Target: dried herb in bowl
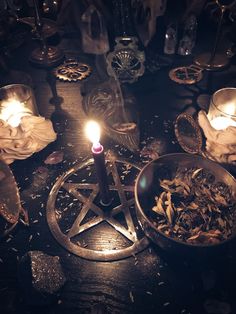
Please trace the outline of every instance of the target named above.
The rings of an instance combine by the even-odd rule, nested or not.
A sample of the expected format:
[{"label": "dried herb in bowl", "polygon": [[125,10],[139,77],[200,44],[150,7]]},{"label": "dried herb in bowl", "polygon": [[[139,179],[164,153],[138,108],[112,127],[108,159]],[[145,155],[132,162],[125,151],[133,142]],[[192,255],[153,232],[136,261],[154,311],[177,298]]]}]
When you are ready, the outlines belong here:
[{"label": "dried herb in bowl", "polygon": [[156,204],[152,209],[155,214],[154,219],[154,223],[158,231],[162,232],[166,235],[185,242],[195,244],[215,244],[225,240],[231,236],[236,216],[236,207],[235,200],[232,200],[230,188],[224,183],[220,182],[216,182],[214,175],[207,171],[206,169],[193,167],[189,169],[182,168],[178,168],[175,175],[171,180],[165,179],[160,180],[160,187],[155,200]]}]

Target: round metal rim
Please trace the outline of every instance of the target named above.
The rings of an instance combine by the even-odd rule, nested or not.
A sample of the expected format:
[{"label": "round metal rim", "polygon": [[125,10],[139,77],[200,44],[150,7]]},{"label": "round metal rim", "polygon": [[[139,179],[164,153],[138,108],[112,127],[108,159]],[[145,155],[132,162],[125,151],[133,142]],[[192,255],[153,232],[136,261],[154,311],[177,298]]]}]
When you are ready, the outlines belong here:
[{"label": "round metal rim", "polygon": [[[61,176],[58,179],[51,190],[48,199],[46,209],[46,216],[49,228],[52,234],[59,244],[72,253],[81,257],[89,260],[102,261],[110,261],[123,259],[132,256],[137,253],[145,249],[149,244],[149,240],[145,236],[140,240],[134,243],[130,246],[124,249],[114,250],[102,250],[104,251],[93,250],[81,247],[72,243],[67,236],[62,233],[57,222],[54,207],[58,191],[63,183],[70,175],[76,171],[88,166],[93,163],[93,159],[90,159],[80,164],[76,165]],[[139,170],[142,170],[137,166],[132,163],[128,163],[134,167]],[[124,162],[120,160],[116,159],[116,162]]]},{"label": "round metal rim", "polygon": [[[195,154],[200,154],[202,153],[202,149],[203,141],[202,134],[199,126],[191,116],[187,114],[183,113],[184,114],[180,114],[176,119],[174,129],[176,137],[180,145],[183,149],[185,151],[188,153]],[[192,126],[196,133],[196,140],[198,144],[198,148],[195,149],[195,150],[188,147],[182,139],[177,126],[180,119],[184,119],[183,118],[187,120],[191,125]]]},{"label": "round metal rim", "polygon": [[195,57],[194,62],[197,66],[201,67],[203,70],[210,71],[218,71],[222,70],[228,66],[230,61],[229,60],[228,58],[222,55],[218,54],[216,54],[214,60],[217,58],[220,58],[224,60],[222,61],[221,59],[221,62],[217,64],[212,63],[211,65],[209,62],[211,55],[211,53],[209,52],[205,52],[207,53],[203,53]]},{"label": "round metal rim", "polygon": [[[188,158],[202,159],[206,159],[202,157],[197,155],[189,155],[185,153],[171,153],[173,154],[168,154],[164,155],[157,159],[152,161],[145,165],[145,166],[141,171],[138,176],[136,180],[135,187],[134,191],[135,197],[136,208],[142,216],[152,229],[156,231],[157,234],[161,234],[162,236],[170,241],[172,241],[183,246],[183,247],[198,248],[205,248],[218,247],[228,242],[236,237],[236,234],[233,235],[225,240],[219,243],[203,245],[205,244],[199,244],[187,243],[171,237],[166,236],[164,233],[156,229],[155,225],[152,222],[146,215],[143,210],[140,204],[138,196],[138,183],[146,168],[150,166],[150,164],[154,163],[158,160],[160,160],[164,159],[168,156],[169,157],[173,156],[174,159],[177,156],[182,156],[183,158],[187,156],[188,156]],[[214,164],[221,168],[236,182],[235,178],[225,169],[222,167],[217,163],[211,160],[207,160],[207,162]],[[145,234],[147,234],[146,233],[143,227],[142,228],[143,230]]]},{"label": "round metal rim", "polygon": [[169,76],[171,80],[179,84],[188,85],[192,85],[198,83],[201,79],[202,81],[203,75],[202,70],[203,70],[201,67],[201,72],[199,69],[198,76],[195,80],[193,78],[191,82],[185,81],[181,79],[178,78],[175,74],[177,71],[185,68],[186,69],[191,69],[191,66],[186,67],[182,66],[183,67],[178,67],[173,69],[169,71]]},{"label": "round metal rim", "polygon": [[227,117],[235,119],[236,117],[236,115],[230,114],[228,114],[223,111],[216,105],[216,101],[215,99],[218,95],[220,93],[223,91],[230,90],[230,91],[234,91],[236,95],[236,87],[224,87],[226,88],[222,88],[218,90],[212,95],[211,102],[216,110],[218,111],[225,116],[227,116]]}]

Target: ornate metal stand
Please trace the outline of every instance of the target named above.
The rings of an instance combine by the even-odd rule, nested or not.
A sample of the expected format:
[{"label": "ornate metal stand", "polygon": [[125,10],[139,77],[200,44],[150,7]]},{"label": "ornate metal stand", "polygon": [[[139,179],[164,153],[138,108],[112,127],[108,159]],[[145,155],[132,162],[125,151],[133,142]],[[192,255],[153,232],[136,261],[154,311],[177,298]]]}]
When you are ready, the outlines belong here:
[{"label": "ornate metal stand", "polygon": [[[45,18],[41,18],[42,24],[43,24],[41,32],[42,32],[42,36],[46,39],[51,37],[55,35],[58,31],[58,28],[56,22],[52,20]],[[23,23],[30,26],[32,29],[33,39],[35,36],[36,40],[38,37],[37,30],[35,24],[35,18],[33,17],[23,17],[17,19],[17,22],[22,23]]]},{"label": "ornate metal stand", "polygon": [[195,61],[194,59],[195,64],[204,69],[211,71],[220,70],[226,67],[229,63],[229,59],[226,55],[218,53],[218,54],[215,53],[212,58],[212,55],[213,54],[205,52],[207,53],[203,53],[196,57]]},{"label": "ornate metal stand", "polygon": [[34,0],[33,3],[34,3],[35,15],[35,25],[36,33],[41,43],[40,47],[35,49],[31,54],[30,59],[31,62],[36,65],[42,67],[52,67],[57,65],[63,60],[64,56],[63,52],[57,47],[52,46],[48,46],[46,42],[46,38],[44,37],[43,28],[43,19],[42,19],[39,11],[38,0]]},{"label": "ornate metal stand", "polygon": [[223,21],[225,12],[228,10],[232,10],[233,6],[236,4],[236,0],[232,0],[228,5],[223,5],[224,1],[218,0],[214,0],[214,1],[220,10],[220,16],[218,24],[216,37],[212,52],[208,52],[200,54],[200,55],[195,58],[195,64],[206,70],[213,71],[222,69],[228,65],[229,63],[229,59],[226,54],[221,53],[217,53],[218,46],[219,44]]},{"label": "ornate metal stand", "polygon": [[30,57],[30,61],[38,66],[47,67],[52,67],[58,65],[58,63],[60,63],[64,57],[63,53],[56,47],[50,47],[46,45],[43,44],[43,48],[36,48],[32,53]]},{"label": "ornate metal stand", "polygon": [[106,165],[110,190],[113,200],[110,206],[104,208],[99,202],[99,190],[93,170],[94,165],[92,159],[76,165],[58,179],[54,185],[50,193],[47,204],[47,219],[50,230],[57,241],[65,248],[76,255],[89,260],[106,261],[119,260],[134,255],[148,246],[148,239],[144,236],[136,218],[134,204],[135,202],[133,193],[135,180],[140,168],[132,163],[116,159],[113,155],[106,158]]}]

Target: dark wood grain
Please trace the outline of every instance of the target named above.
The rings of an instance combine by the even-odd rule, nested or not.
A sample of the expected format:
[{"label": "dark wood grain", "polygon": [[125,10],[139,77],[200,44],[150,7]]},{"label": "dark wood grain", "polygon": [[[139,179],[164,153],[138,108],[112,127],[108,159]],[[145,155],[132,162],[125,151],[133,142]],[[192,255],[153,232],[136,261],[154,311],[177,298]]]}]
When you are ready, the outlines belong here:
[{"label": "dark wood grain", "polygon": [[[82,107],[81,85],[86,84],[91,87],[101,79],[95,68],[96,61],[94,57],[83,55],[79,49],[77,40],[64,39],[60,45],[65,48],[67,56],[75,56],[92,65],[94,70],[92,75],[85,82],[69,83],[58,81],[50,82],[56,84],[57,96],[61,97],[59,102],[53,104],[49,101],[55,94],[49,85],[50,79],[46,70],[35,68],[27,62],[33,43],[26,43],[16,52],[12,61],[12,68],[23,70],[31,75],[35,94],[40,114],[51,119],[58,135],[57,140],[42,151],[23,161],[15,161],[11,166],[19,186],[23,205],[29,212],[30,224],[29,229],[19,225],[12,234],[1,242],[0,281],[1,313],[71,313],[121,313],[168,313],[173,314],[182,313],[201,314],[205,313],[204,302],[210,298],[230,305],[231,313],[235,313],[235,264],[234,243],[224,256],[203,263],[198,261],[184,262],[180,256],[168,256],[158,248],[150,244],[149,248],[135,256],[117,262],[95,262],[82,259],[68,252],[55,241],[49,230],[46,219],[46,203],[50,189],[58,176],[62,174],[76,162],[90,156],[90,145],[84,135],[84,125],[87,119]],[[210,94],[221,86],[235,86],[235,66],[231,65],[230,69],[214,74],[205,73],[204,78],[197,86],[187,87],[176,84],[168,79],[168,69],[162,69],[155,74],[146,73],[136,84],[125,86],[135,95],[140,116],[141,148],[155,138],[161,142],[161,154],[180,150],[173,136],[173,120],[187,105],[192,104],[198,108],[197,99],[200,94]],[[60,256],[67,282],[55,301],[42,308],[37,304],[32,304],[30,298],[25,295],[21,285],[22,278],[17,277],[17,266],[20,258],[30,250],[41,250],[47,254]],[[110,148],[119,156],[124,156],[139,162],[144,162],[139,154],[135,155],[105,136],[103,136],[106,149]],[[58,150],[63,151],[64,161],[57,165],[45,165],[44,160],[51,153]],[[97,242],[102,246],[103,242],[96,232],[92,232],[89,240],[95,247]],[[47,168],[49,175],[43,179],[36,170],[41,166]],[[122,241],[114,235],[111,239],[111,245],[122,245]],[[176,64],[181,63],[181,59],[176,60]],[[208,86],[211,79],[212,89]],[[106,234],[107,225],[103,229]]]}]

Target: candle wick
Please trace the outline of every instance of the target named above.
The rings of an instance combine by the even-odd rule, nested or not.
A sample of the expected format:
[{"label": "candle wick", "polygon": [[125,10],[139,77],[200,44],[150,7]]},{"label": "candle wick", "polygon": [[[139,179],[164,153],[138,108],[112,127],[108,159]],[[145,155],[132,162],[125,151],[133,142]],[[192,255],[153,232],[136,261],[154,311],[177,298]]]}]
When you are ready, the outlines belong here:
[{"label": "candle wick", "polygon": [[102,152],[103,152],[103,147],[99,142],[97,143],[93,143],[92,148],[92,152],[96,154],[98,154]]}]

